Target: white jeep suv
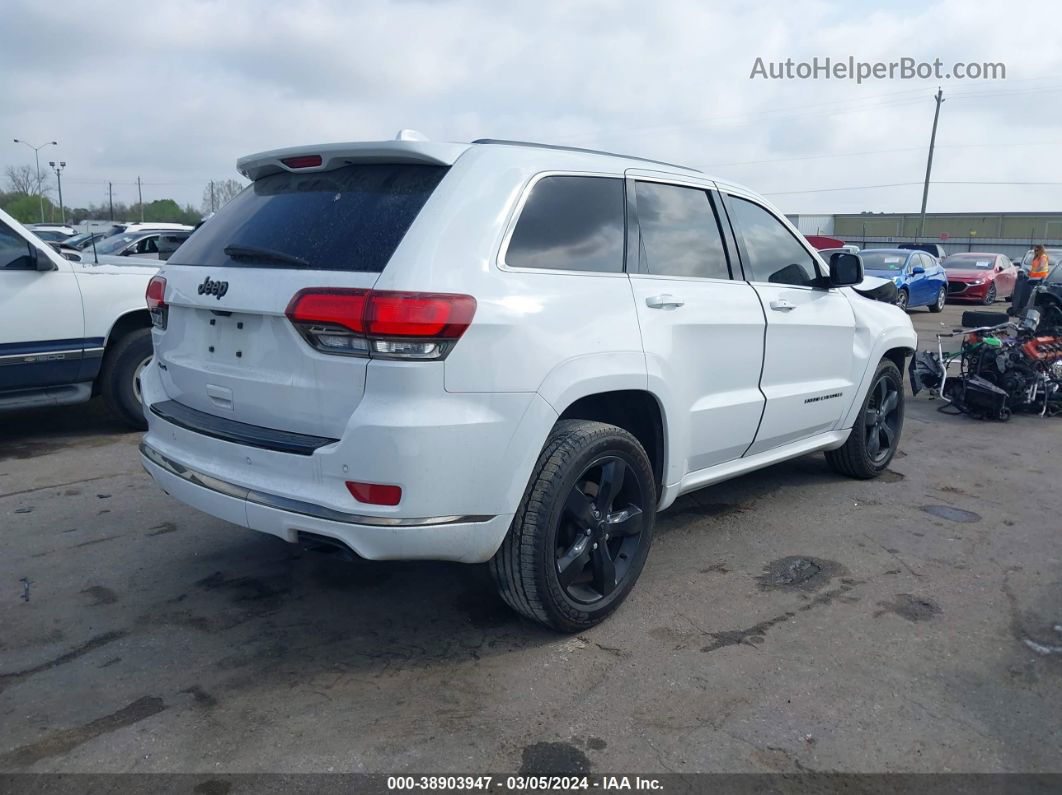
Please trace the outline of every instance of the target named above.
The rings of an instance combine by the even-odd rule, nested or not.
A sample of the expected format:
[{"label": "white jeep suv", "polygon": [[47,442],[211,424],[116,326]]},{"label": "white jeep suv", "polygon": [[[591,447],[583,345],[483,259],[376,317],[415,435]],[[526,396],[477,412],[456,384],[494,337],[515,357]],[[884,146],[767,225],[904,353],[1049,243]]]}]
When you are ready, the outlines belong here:
[{"label": "white jeep suv", "polygon": [[149,429],[141,447],[144,464],[163,490],[206,513],[295,543],[336,546],[363,558],[488,561],[503,597],[517,611],[557,629],[574,632],[599,622],[623,601],[645,565],[657,513],[681,494],[792,457],[823,450],[836,470],[865,479],[879,474],[894,456],[903,421],[902,365],[917,343],[909,318],[896,307],[866,299],[847,287],[862,278],[859,258],[840,252],[828,267],[776,209],[752,192],[680,166],[598,152],[494,140],[463,144],[402,140],[298,147],[241,158],[237,168],[253,182],[175,253],[147,289],[156,356],[140,379]]}]

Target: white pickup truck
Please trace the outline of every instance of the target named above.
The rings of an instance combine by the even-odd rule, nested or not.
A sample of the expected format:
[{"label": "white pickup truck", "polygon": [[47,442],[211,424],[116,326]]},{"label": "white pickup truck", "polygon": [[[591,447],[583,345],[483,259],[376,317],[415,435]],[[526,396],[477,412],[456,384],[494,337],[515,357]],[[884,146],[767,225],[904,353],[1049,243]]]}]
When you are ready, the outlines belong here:
[{"label": "white pickup truck", "polygon": [[113,411],[132,428],[146,428],[140,401],[139,374],[152,357],[151,325],[144,298],[147,283],[158,268],[153,261],[128,259],[121,265],[70,262],[62,257],[10,216],[0,210],[0,411],[83,402],[101,393]]}]

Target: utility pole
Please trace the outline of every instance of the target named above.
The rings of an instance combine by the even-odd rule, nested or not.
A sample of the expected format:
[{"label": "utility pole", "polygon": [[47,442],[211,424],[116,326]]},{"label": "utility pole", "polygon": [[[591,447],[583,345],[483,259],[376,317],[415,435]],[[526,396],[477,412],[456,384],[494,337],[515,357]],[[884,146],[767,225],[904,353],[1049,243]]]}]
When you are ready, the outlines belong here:
[{"label": "utility pole", "polygon": [[56,174],[57,178],[58,192],[58,196],[60,205],[61,217],[61,222],[65,225],[65,209],[63,201],[61,185],[61,174],[66,165],[66,161],[59,161],[58,164],[54,161],[50,161],[49,164]]},{"label": "utility pole", "polygon": [[137,181],[138,193],[138,197],[140,208],[140,219],[142,223],[144,220],[144,208],[143,204],[141,183],[141,179],[138,175]]},{"label": "utility pole", "polygon": [[42,224],[45,220],[43,199],[42,182],[39,161],[39,150],[49,145],[57,145],[56,141],[47,142],[40,145],[36,146],[26,141],[15,138],[14,143],[21,143],[33,149],[35,153],[37,184],[37,191],[39,199],[40,213],[40,217]]},{"label": "utility pole", "polygon": [[925,236],[926,212],[934,148],[940,110],[941,105],[943,101],[943,95],[942,88],[938,87],[938,91],[934,97],[936,104],[929,148],[921,209],[920,238]]},{"label": "utility pole", "polygon": [[210,180],[210,201],[211,213],[214,213],[216,209],[214,180]]},{"label": "utility pole", "polygon": [[114,219],[113,198],[113,183],[109,181],[108,184],[108,190],[109,210],[110,220],[113,224]]}]

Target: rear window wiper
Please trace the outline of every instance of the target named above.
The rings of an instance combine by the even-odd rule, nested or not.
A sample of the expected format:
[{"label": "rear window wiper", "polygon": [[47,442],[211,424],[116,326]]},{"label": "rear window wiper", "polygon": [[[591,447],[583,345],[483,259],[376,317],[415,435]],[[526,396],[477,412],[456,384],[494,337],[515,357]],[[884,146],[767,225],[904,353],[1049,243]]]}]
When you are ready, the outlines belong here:
[{"label": "rear window wiper", "polygon": [[300,257],[276,250],[252,246],[230,244],[224,248],[224,253],[232,259],[251,259],[269,261],[294,265],[305,268],[311,267],[310,262]]}]

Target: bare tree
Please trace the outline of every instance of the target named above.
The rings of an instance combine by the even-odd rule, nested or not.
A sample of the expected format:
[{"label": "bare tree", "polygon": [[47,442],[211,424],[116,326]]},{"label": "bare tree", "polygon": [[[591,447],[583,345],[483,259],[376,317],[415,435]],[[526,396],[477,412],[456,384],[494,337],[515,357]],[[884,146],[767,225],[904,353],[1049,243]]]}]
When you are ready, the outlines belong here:
[{"label": "bare tree", "polygon": [[224,180],[213,180],[204,187],[202,202],[202,209],[204,214],[217,211],[246,187],[236,179],[226,179]]},{"label": "bare tree", "polygon": [[20,166],[8,166],[5,170],[8,191],[14,193],[28,195],[37,195],[37,179],[35,171],[33,167],[28,165]]}]

